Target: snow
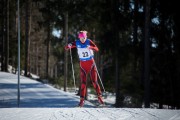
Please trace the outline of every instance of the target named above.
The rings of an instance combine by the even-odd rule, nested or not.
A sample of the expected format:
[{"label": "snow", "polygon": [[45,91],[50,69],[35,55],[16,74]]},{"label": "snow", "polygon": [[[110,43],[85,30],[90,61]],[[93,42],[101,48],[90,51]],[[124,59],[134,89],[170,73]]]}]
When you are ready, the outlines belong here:
[{"label": "snow", "polygon": [[[0,120],[180,120],[180,110],[161,109],[131,108],[97,108],[91,103],[87,101],[85,103],[85,107],[81,108],[76,107],[79,101],[79,96],[76,96],[75,93],[64,92],[64,91],[57,89],[48,84],[44,84],[35,80],[21,76],[20,81],[20,104],[18,108],[17,101],[17,75],[10,73],[0,72]],[[106,99],[107,101],[111,101],[113,97],[106,97],[111,99]]]}]

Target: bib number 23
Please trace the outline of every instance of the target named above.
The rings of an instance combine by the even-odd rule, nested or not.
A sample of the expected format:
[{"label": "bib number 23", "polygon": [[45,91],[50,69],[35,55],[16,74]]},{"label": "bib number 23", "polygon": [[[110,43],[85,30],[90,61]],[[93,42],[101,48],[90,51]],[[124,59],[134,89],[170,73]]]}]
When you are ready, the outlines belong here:
[{"label": "bib number 23", "polygon": [[88,55],[89,57],[88,52],[82,52],[83,56],[84,57],[88,57]]}]

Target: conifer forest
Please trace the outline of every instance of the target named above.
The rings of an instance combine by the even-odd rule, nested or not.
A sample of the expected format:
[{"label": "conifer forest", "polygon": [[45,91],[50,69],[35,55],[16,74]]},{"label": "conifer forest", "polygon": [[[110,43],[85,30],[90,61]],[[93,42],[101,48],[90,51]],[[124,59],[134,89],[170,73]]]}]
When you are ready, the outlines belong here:
[{"label": "conifer forest", "polygon": [[[20,49],[20,65],[21,75],[29,77],[33,75],[39,76],[38,80],[46,80],[50,83],[66,91],[66,89],[73,86],[73,76],[72,65],[70,57],[70,52],[64,49],[65,45],[78,39],[77,35],[79,31],[83,30],[87,31],[88,38],[92,40],[100,50],[94,53],[94,58],[103,84],[106,91],[111,92],[116,94],[116,107],[142,107],[142,103],[148,109],[152,103],[158,104],[158,108],[162,108],[163,104],[172,109],[180,109],[180,21],[177,1],[155,0],[19,0],[19,15],[18,13],[17,0],[0,0],[0,71],[11,72],[16,75],[18,63],[18,46]],[[77,87],[80,83],[79,62],[76,49],[72,49],[72,56],[74,68],[74,73]],[[127,97],[131,99],[131,103],[124,102]],[[87,87],[92,88],[90,80]],[[18,25],[20,25],[20,34],[18,34]],[[20,44],[18,44],[18,35],[20,35]]]}]

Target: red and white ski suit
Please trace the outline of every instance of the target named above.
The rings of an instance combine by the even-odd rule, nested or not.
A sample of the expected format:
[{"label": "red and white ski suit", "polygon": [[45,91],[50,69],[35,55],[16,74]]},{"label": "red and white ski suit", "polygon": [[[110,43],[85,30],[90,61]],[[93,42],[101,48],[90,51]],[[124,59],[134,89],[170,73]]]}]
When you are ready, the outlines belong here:
[{"label": "red and white ski suit", "polygon": [[98,96],[102,95],[101,94],[101,90],[100,87],[98,83],[97,76],[97,71],[94,60],[93,55],[94,57],[93,51],[99,51],[98,47],[94,44],[94,42],[88,39],[86,39],[85,43],[83,43],[79,40],[74,41],[76,42],[71,43],[71,46],[65,46],[65,48],[66,50],[70,48],[77,48],[78,56],[79,54],[80,64],[80,74],[81,82],[80,97],[84,99],[86,94],[87,77],[88,73],[90,73],[90,77],[94,88],[95,89]]}]

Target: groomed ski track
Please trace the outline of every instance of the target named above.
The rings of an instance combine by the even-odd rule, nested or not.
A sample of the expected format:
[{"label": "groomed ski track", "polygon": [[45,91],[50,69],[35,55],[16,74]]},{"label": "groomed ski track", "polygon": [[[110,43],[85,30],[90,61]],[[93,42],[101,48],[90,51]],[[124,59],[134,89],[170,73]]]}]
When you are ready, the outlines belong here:
[{"label": "groomed ski track", "polygon": [[4,72],[0,72],[0,120],[180,120],[180,110],[160,109],[156,109],[134,108],[97,108],[90,102],[86,101],[85,106],[82,108],[75,107],[79,101],[79,96],[74,95],[70,93],[59,90],[51,86],[25,77],[21,77],[20,82],[20,104],[17,108],[17,75],[9,73]]}]

